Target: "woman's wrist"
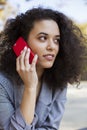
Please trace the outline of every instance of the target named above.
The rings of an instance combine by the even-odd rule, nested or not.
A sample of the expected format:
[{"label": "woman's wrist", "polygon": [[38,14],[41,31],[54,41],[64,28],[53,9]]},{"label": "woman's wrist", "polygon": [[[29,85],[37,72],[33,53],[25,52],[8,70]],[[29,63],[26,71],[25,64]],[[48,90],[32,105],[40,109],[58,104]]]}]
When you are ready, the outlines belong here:
[{"label": "woman's wrist", "polygon": [[28,87],[30,86],[25,86],[24,88],[24,92],[25,91],[30,93],[31,92],[36,92],[36,86]]}]

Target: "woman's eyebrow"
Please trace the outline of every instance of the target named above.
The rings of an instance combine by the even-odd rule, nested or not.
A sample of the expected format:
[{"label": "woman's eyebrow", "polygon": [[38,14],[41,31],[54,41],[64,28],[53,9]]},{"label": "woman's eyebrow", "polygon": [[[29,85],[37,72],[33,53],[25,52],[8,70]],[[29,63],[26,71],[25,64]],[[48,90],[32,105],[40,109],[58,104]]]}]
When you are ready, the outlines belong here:
[{"label": "woman's eyebrow", "polygon": [[60,38],[60,35],[56,35],[54,36]]},{"label": "woman's eyebrow", "polygon": [[43,35],[49,35],[47,33],[41,32],[39,33],[37,34],[40,35],[42,34]]},{"label": "woman's eyebrow", "polygon": [[[42,35],[40,34],[45,35],[49,35],[47,33],[41,32],[37,35]],[[59,37],[60,39],[60,33],[59,35],[55,35],[55,37]]]}]

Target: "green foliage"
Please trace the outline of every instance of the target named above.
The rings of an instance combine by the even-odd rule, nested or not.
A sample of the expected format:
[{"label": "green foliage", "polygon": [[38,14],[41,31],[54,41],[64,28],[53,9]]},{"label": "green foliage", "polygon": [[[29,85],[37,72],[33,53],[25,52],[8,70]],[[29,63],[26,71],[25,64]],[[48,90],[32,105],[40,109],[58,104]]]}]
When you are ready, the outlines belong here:
[{"label": "green foliage", "polygon": [[77,25],[81,30],[83,34],[86,38],[86,42],[84,43],[85,47],[85,51],[86,49],[84,57],[85,61],[84,72],[82,76],[83,81],[84,80],[87,80],[87,23],[82,23],[84,24],[77,24]]},{"label": "green foliage", "polygon": [[87,35],[87,23],[82,23],[84,24],[77,24],[81,30],[84,35]]}]

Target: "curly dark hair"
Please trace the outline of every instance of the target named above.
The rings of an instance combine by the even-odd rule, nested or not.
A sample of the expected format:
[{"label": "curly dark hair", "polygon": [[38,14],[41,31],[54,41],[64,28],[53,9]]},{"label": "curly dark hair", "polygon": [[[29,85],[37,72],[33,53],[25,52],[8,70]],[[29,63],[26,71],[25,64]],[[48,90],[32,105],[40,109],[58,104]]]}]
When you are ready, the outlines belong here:
[{"label": "curly dark hair", "polygon": [[44,79],[46,83],[50,85],[50,87],[57,88],[63,88],[65,87],[67,83],[78,83],[78,80],[81,73],[82,72],[83,58],[84,47],[83,44],[85,41],[85,40],[79,28],[66,16],[63,13],[49,9],[41,8],[33,8],[35,9],[28,10],[26,13],[18,15],[15,19],[10,19],[7,21],[3,31],[1,32],[0,37],[0,70],[4,72],[10,76],[12,78],[19,84],[21,85],[22,83],[22,81],[16,71],[16,57],[12,49],[13,44],[15,43],[17,39],[21,36],[27,41],[28,36],[36,21],[45,20],[53,20],[58,24],[60,31],[60,40],[59,45],[60,47],[59,52],[54,63],[53,67],[49,69],[46,69],[43,75],[44,75]]}]

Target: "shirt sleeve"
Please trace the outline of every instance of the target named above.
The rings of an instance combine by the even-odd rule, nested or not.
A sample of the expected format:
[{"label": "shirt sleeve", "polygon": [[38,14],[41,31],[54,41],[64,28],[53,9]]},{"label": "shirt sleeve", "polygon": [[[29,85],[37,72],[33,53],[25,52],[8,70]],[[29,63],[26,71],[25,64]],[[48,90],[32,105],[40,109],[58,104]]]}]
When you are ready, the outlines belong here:
[{"label": "shirt sleeve", "polygon": [[7,92],[1,84],[0,87],[0,129],[5,130],[31,130],[36,127],[35,126],[35,125],[38,119],[37,115],[36,114],[35,112],[34,118],[32,124],[28,125],[30,124],[27,124],[22,116],[20,109],[20,108],[15,109],[14,106],[14,105],[11,101]]},{"label": "shirt sleeve", "polygon": [[0,129],[5,130],[58,130],[60,122],[62,118],[64,111],[64,107],[66,99],[66,90],[61,91],[60,94],[57,95],[51,107],[51,111],[50,111],[48,116],[46,120],[45,121],[42,126],[38,127],[37,126],[38,117],[36,113],[35,112],[34,118],[32,124],[30,124],[30,125],[26,123],[21,113],[20,108],[15,109],[14,105],[9,97],[8,93],[7,92],[3,86],[1,84],[0,87]]}]

